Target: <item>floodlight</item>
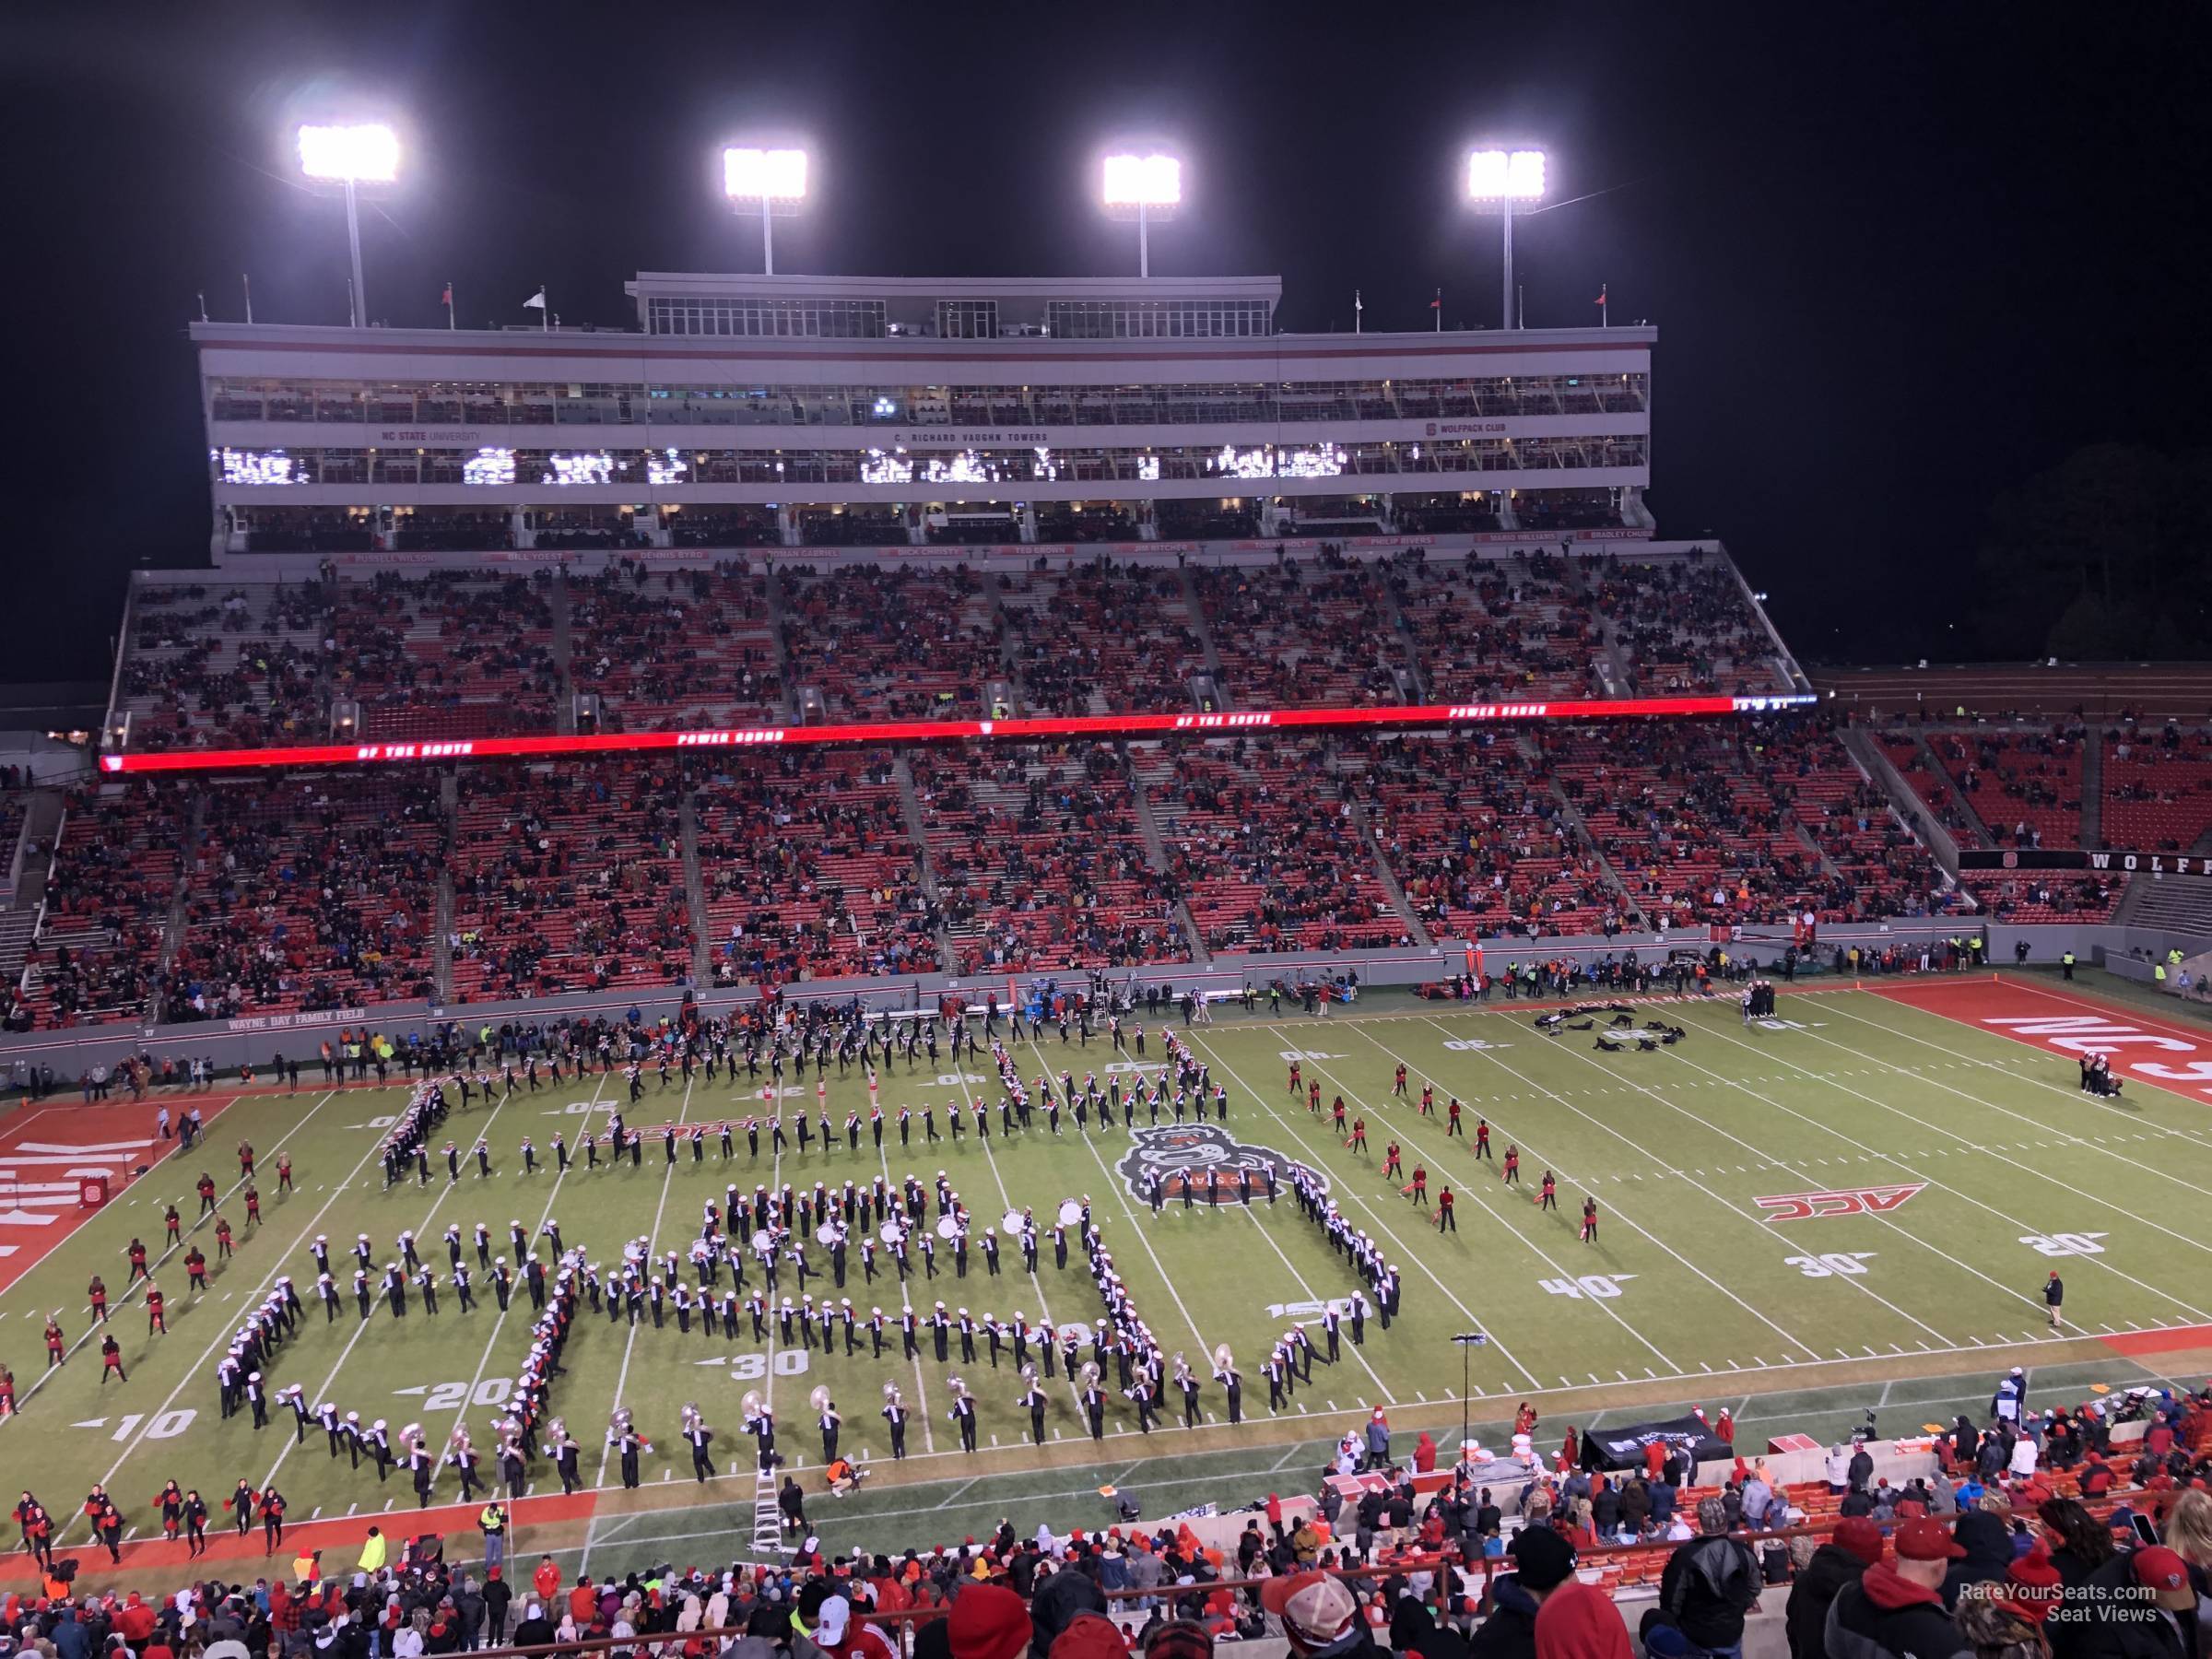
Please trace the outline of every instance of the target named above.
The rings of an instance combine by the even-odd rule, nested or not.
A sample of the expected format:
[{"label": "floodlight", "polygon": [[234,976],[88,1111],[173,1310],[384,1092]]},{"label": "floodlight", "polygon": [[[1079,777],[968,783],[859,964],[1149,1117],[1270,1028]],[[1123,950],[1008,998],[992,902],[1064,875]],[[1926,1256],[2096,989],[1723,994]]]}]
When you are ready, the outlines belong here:
[{"label": "floodlight", "polygon": [[334,181],[389,182],[396,178],[399,151],[397,137],[388,125],[370,124],[347,126],[304,124],[299,129],[298,145],[303,173],[312,178]]},{"label": "floodlight", "polygon": [[805,150],[786,148],[729,147],[724,150],[724,192],[733,201],[758,201],[797,202],[807,194],[807,156]]},{"label": "floodlight", "polygon": [[724,194],[734,203],[759,203],[762,226],[765,274],[773,276],[772,217],[795,214],[807,193],[808,156],[804,149],[728,146],[723,152]]},{"label": "floodlight", "polygon": [[1128,155],[1108,156],[1104,161],[1104,201],[1108,206],[1140,206],[1148,210],[1173,206],[1181,202],[1180,159],[1172,156],[1156,154],[1145,156]]},{"label": "floodlight", "polygon": [[1539,149],[1477,149],[1469,155],[1467,194],[1477,203],[1500,202],[1522,202],[1541,199],[1546,193],[1546,153]]},{"label": "floodlight", "polygon": [[365,326],[367,311],[359,226],[357,185],[362,182],[390,182],[396,179],[399,156],[398,138],[389,126],[372,124],[350,125],[303,124],[298,129],[297,141],[302,172],[309,178],[341,183],[346,206],[352,273],[349,316],[353,327]]},{"label": "floodlight", "polygon": [[1502,264],[1503,326],[1510,329],[1516,325],[1512,269],[1512,217],[1516,204],[1529,204],[1542,199],[1547,192],[1547,154],[1540,148],[1498,147],[1476,147],[1468,156],[1467,196],[1478,211],[1498,213],[1501,223],[1503,259]]},{"label": "floodlight", "polygon": [[1135,217],[1139,228],[1140,277],[1148,277],[1148,223],[1174,217],[1182,202],[1181,160],[1171,154],[1114,154],[1104,158],[1102,201],[1114,217]]}]

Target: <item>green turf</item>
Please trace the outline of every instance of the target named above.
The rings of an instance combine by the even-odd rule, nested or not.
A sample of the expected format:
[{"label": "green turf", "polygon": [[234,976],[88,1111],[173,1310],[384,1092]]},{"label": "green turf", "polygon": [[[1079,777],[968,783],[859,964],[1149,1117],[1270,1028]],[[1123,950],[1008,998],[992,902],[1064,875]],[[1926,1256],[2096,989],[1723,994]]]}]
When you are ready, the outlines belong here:
[{"label": "green turf", "polygon": [[[474,1316],[344,1318],[329,1326],[312,1302],[308,1239],[327,1233],[337,1259],[362,1230],[386,1253],[404,1227],[436,1263],[447,1223],[536,1226],[550,1214],[605,1265],[636,1234],[681,1250],[724,1184],[947,1172],[978,1220],[1088,1194],[1139,1308],[1170,1354],[1233,1347],[1246,1372],[1247,1430],[1185,1459],[1171,1430],[1143,1441],[1118,1399],[1094,1463],[1065,1382],[1050,1385],[1056,1468],[1037,1467],[1006,1368],[872,1361],[581,1319],[554,1395],[600,1475],[597,1438],[617,1394],[674,1454],[678,1407],[696,1399],[723,1434],[722,1465],[745,1464],[737,1400],[748,1387],[772,1392],[786,1451],[818,1463],[806,1392],[827,1382],[849,1421],[845,1445],[881,1456],[880,1384],[896,1379],[917,1411],[909,1443],[932,1487],[878,1485],[843,1509],[877,1542],[968,1480],[962,1530],[1037,1513],[1109,1478],[1157,1491],[1150,1512],[1242,1495],[1271,1466],[1309,1476],[1314,1446],[1377,1401],[1428,1418],[1455,1418],[1462,1374],[1453,1332],[1487,1330],[1472,1369],[1476,1420],[1497,1420],[1522,1396],[1637,1384],[1641,1401],[1729,1403],[1779,1390],[1764,1415],[1810,1414],[1818,1433],[1869,1392],[1844,1365],[1880,1360],[1900,1379],[1954,1370],[1985,1348],[1991,1374],[2050,1341],[2037,1291],[2052,1265],[2067,1269],[2070,1319],[2087,1335],[2212,1323],[2201,1217],[2212,1189],[2212,1136],[2202,1106],[2157,1093],[2103,1105],[2077,1093],[2068,1062],[1872,994],[1841,990],[1785,1001],[1786,1020],[1747,1030],[1731,1004],[1654,1006],[1690,1036],[1658,1053],[1599,1054],[1586,1033],[1547,1039],[1510,1003],[1470,1014],[1377,995],[1354,1018],[1231,1020],[1190,1034],[1230,1091],[1230,1132],[1323,1169],[1347,1214],[1403,1265],[1406,1314],[1295,1396],[1310,1434],[1271,1426],[1256,1362],[1297,1307],[1348,1293],[1354,1279],[1293,1205],[1146,1215],[1112,1172],[1125,1132],[949,1142],[771,1159],[664,1162],[523,1177],[517,1142],[602,1122],[618,1077],[455,1115],[455,1138],[488,1137],[496,1176],[383,1191],[373,1147],[400,1091],[250,1098],[228,1109],[210,1139],[292,1151],[299,1182],[194,1306],[171,1272],[171,1335],[148,1339],[135,1307],[117,1313],[131,1381],[101,1390],[88,1348],[0,1429],[0,1445],[58,1513],[103,1478],[142,1527],[149,1497],[171,1476],[210,1496],[276,1477],[299,1519],[411,1506],[412,1494],[292,1441],[286,1413],[265,1432],[218,1419],[211,1366],[233,1319],[272,1275],[289,1272],[312,1298],[304,1330],[277,1358],[274,1380],[391,1423],[485,1428],[526,1342],[527,1300],[502,1321],[485,1289]],[[74,1339],[90,1272],[119,1285],[128,1234],[158,1235],[159,1202],[188,1191],[198,1165],[168,1164],[0,1296],[0,1350],[25,1390],[38,1378],[40,1316],[59,1306]],[[1009,1252],[1003,1278],[914,1280],[914,1301],[1075,1322],[1100,1312],[1078,1254],[1060,1272],[1047,1245],[1034,1283]],[[750,1480],[713,1487],[695,1512],[602,1518],[592,1547],[751,1526]],[[1897,1211],[1774,1223],[1753,1202],[1762,1195],[1926,1182]],[[1443,1134],[1442,1098],[1453,1091],[1523,1150],[1528,1191],[1512,1192]],[[1391,1138],[1460,1195],[1460,1231],[1445,1237],[1379,1172]],[[1359,1159],[1285,1089],[1288,1053],[1368,1121],[1371,1155]],[[742,1114],[742,1090],[652,1088],[632,1122]],[[884,1106],[948,1101],[983,1079],[947,1065],[943,1074],[887,1073]],[[982,1455],[962,1460],[945,1414],[948,1368],[979,1394]],[[1109,1053],[1048,1040],[1017,1049],[1024,1075],[1105,1069]],[[1387,1098],[1398,1061],[1439,1088],[1435,1120]],[[1914,1385],[1949,1405],[1988,1396],[1981,1370]],[[845,1295],[897,1312],[897,1280],[861,1285],[856,1259]],[[1601,1241],[1578,1243],[1575,1214],[1586,1191],[1602,1204]],[[832,1116],[866,1100],[858,1072],[829,1083]],[[1547,1164],[1561,1176],[1559,1213],[1539,1213],[1532,1194]],[[649,1459],[646,1478],[690,1484],[685,1457]],[[2117,1357],[2096,1373],[2115,1382],[2145,1371]],[[2077,1236],[2096,1253],[2051,1257]]]}]

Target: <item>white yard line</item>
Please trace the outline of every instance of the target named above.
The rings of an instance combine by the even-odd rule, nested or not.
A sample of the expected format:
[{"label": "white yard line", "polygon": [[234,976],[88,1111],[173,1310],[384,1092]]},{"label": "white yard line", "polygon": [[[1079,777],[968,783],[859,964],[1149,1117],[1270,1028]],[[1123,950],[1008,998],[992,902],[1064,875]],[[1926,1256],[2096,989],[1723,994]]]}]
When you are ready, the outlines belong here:
[{"label": "white yard line", "polygon": [[[2010,1166],[2060,1189],[2114,1211],[2131,1220],[2136,1220],[2200,1249],[2212,1250],[2211,1246],[2165,1228],[2117,1205],[2060,1181],[2028,1164],[2021,1163],[1895,1106],[1888,1101],[1845,1084],[1830,1075],[1806,1067],[1728,1036],[1724,1028],[1700,1022],[1699,1028],[1723,1041],[1759,1054],[1831,1088],[1900,1117],[1942,1137],[1957,1141],[1960,1147]],[[2187,1312],[2201,1321],[2212,1322],[2212,1314],[2148,1282],[2139,1279],[2112,1265],[2107,1256],[2096,1255],[2067,1258],[2102,1270]],[[1874,1157],[1880,1161],[1938,1187],[2016,1227],[2027,1227],[2030,1232],[2037,1230],[2036,1227],[1954,1187],[1945,1186],[1892,1155],[1877,1152]],[[1919,1075],[1890,1067],[1902,1075],[1917,1078]],[[1815,1037],[1817,1041],[1829,1041],[1811,1032],[1792,1033]],[[2040,1311],[2040,1302],[2030,1302]]]},{"label": "white yard line", "polygon": [[[1771,1165],[1810,1180],[1799,1164],[1785,1160],[1668,1099],[1665,1094],[1606,1067],[1580,1047],[1565,1047],[1559,1050],[1620,1085],[1645,1096]],[[1877,1293],[1862,1277],[1836,1275],[1836,1280],[1871,1299],[1941,1343],[1953,1341],[1938,1328]],[[1900,1227],[1886,1216],[1873,1218],[1901,1237],[2006,1294],[2018,1297],[2018,1292]],[[1661,1053],[1724,1086],[1735,1087],[1773,1109],[1788,1112],[1787,1108],[1719,1073],[1712,1072],[1684,1058],[1678,1046],[1663,1047]],[[1766,1223],[1747,1215],[1693,1179],[1689,1183],[1715,1200],[1728,1214],[1752,1229],[1766,1245],[1773,1245],[1777,1238]],[[1857,1141],[1812,1119],[1805,1120],[1856,1149]],[[1632,1147],[1637,1144],[1622,1135],[1620,1138]]]},{"label": "white yard line", "polygon": [[[1818,1349],[1798,1337],[1637,1222],[1616,1200],[1610,1205],[1614,1212],[1630,1230],[1641,1236],[1784,1339],[1791,1347],[1813,1355]],[[1617,1131],[1576,1107],[1563,1096],[1497,1058],[1495,1051],[1481,1051],[1478,1057],[1492,1064],[1525,1086],[1583,1119],[1618,1135]],[[1395,1061],[1406,1059],[1364,1030],[1360,1036]],[[1665,1160],[1638,1147],[1652,1168],[1665,1168]],[[1621,1135],[1625,1145],[1637,1146]]]},{"label": "white yard line", "polygon": [[[510,1307],[499,1310],[485,1344],[483,1353],[454,1418],[453,1428],[461,1428],[469,1410],[474,1408],[476,1390],[483,1380],[502,1327],[514,1302],[527,1296],[526,1286],[510,1298]],[[530,1235],[530,1246],[533,1255],[547,1221],[553,1219],[553,1206],[569,1170],[557,1167],[537,1227]],[[598,1107],[609,1074],[604,1073],[578,1122],[578,1137],[590,1135],[590,1119]],[[686,1085],[685,1106],[688,1103],[690,1087]],[[553,1275],[558,1276],[559,1261],[553,1263]],[[498,1411],[504,1412],[503,1403]]]},{"label": "white yard line", "polygon": [[[1411,1249],[1363,1194],[1347,1185],[1344,1190],[1370,1218],[1378,1232],[1389,1239],[1406,1263],[1418,1267],[1471,1324],[1489,1334],[1489,1325],[1443,1281],[1427,1259],[1427,1253]],[[1238,1073],[1207,1038],[1200,1037],[1195,1040],[1249,1099],[1251,1104],[1275,1119],[1313,1159],[1313,1169],[1325,1174],[1325,1166],[1312,1144],[1292,1120],[1277,1110]],[[1510,1350],[1493,1333],[1488,1345],[1511,1364],[1533,1389],[1539,1384],[1535,1374]],[[1660,1360],[1671,1367],[1676,1363],[1653,1348]],[[1538,1249],[1535,1252],[1549,1264],[1551,1259]],[[1331,1182],[1331,1192],[1334,1196],[1338,1183]]]},{"label": "white yard line", "polygon": [[[373,1310],[370,1318],[358,1320],[335,1363],[319,1387],[307,1397],[310,1406],[328,1400],[355,1347],[377,1322],[378,1316]],[[450,1180],[437,1187],[437,1195],[421,1222],[414,1230],[418,1241],[428,1233],[446,1201],[461,1189],[460,1182]],[[265,1489],[275,1483],[277,1473],[300,1441],[297,1438],[285,1441],[260,1486]],[[495,1107],[480,1127],[477,1138],[488,1138],[488,1132],[512,1097],[508,1097]]]}]

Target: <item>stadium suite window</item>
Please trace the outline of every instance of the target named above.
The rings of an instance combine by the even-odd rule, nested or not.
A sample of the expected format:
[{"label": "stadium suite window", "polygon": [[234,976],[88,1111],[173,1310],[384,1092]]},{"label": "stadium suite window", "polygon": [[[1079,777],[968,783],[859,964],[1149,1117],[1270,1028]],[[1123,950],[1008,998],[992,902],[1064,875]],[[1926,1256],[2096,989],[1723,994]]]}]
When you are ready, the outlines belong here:
[{"label": "stadium suite window", "polygon": [[1269,331],[1268,306],[1263,301],[1051,301],[1047,306],[1048,326],[1054,336],[1079,338],[1176,338],[1266,335]]},{"label": "stadium suite window", "polygon": [[759,300],[731,302],[694,300],[655,298],[649,303],[648,319],[650,333],[780,337],[877,338],[886,335],[884,302],[879,300]]}]

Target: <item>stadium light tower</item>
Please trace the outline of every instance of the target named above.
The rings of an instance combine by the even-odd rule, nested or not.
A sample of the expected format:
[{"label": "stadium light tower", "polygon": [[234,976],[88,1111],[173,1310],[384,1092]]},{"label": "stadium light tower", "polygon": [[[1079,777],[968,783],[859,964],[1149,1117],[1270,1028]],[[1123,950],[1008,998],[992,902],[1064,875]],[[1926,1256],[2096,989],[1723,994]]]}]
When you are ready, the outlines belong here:
[{"label": "stadium light tower", "polygon": [[364,327],[367,311],[358,215],[358,184],[361,182],[391,182],[396,179],[399,152],[397,137],[390,127],[380,124],[341,125],[305,125],[299,127],[297,140],[302,172],[311,179],[342,183],[346,207],[352,275],[350,319],[353,327]]},{"label": "stadium light tower", "polygon": [[731,147],[724,150],[724,191],[734,204],[759,203],[762,229],[765,274],[773,276],[772,218],[795,215],[807,192],[808,155],[805,149]]},{"label": "stadium light tower", "polygon": [[1125,154],[1106,156],[1103,165],[1103,201],[1110,213],[1118,218],[1135,218],[1139,228],[1140,277],[1148,278],[1148,223],[1173,218],[1182,201],[1180,159],[1159,153],[1147,155]]},{"label": "stadium light tower", "polygon": [[1503,255],[1503,327],[1515,327],[1512,257],[1512,215],[1516,205],[1540,201],[1546,194],[1547,155],[1541,148],[1496,147],[1474,148],[1468,158],[1467,194],[1477,211],[1499,214],[1501,222]]}]

